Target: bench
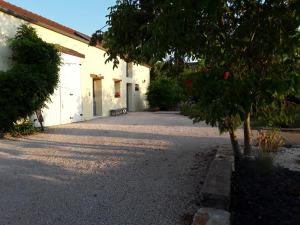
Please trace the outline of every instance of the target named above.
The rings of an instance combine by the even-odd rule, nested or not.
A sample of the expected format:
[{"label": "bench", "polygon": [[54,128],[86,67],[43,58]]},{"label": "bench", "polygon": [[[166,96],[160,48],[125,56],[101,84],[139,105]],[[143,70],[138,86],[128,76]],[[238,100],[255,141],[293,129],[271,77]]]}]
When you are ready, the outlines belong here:
[{"label": "bench", "polygon": [[117,109],[111,109],[110,112],[111,117],[112,116],[116,116],[120,115],[127,114],[127,109],[125,108],[121,108]]}]

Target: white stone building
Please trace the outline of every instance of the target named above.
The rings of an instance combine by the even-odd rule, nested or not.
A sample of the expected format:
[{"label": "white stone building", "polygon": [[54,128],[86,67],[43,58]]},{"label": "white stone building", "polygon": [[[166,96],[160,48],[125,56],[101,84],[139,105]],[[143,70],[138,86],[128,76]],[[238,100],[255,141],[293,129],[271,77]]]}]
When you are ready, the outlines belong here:
[{"label": "white stone building", "polygon": [[43,108],[44,125],[49,126],[69,123],[92,119],[101,116],[109,116],[111,109],[126,108],[130,111],[140,111],[145,110],[148,106],[145,95],[150,82],[150,67],[146,65],[142,65],[128,64],[121,60],[118,68],[114,69],[112,63],[105,64],[105,50],[100,46],[94,47],[89,45],[89,41],[90,37],[77,31],[50,20],[4,1],[0,1],[0,70],[5,70],[9,69],[11,63],[10,58],[11,53],[7,43],[8,38],[14,37],[16,30],[21,24],[26,23],[30,25],[36,29],[38,35],[47,42],[59,45],[63,62],[60,69],[60,82],[55,92],[51,98],[51,102],[47,103],[47,108]]}]

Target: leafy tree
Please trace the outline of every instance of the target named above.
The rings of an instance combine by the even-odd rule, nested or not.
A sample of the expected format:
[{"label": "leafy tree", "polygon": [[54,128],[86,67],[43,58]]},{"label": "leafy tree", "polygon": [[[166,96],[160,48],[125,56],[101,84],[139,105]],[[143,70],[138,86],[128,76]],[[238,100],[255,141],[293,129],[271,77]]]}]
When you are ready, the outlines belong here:
[{"label": "leafy tree", "polygon": [[207,29],[206,35],[210,41],[205,47],[204,57],[206,60],[206,66],[214,70],[218,67],[230,72],[238,81],[236,88],[242,85],[243,91],[239,95],[241,101],[236,101],[237,111],[244,122],[244,128],[245,152],[247,155],[250,151],[250,111],[260,112],[264,107],[271,104],[275,101],[284,100],[287,95],[296,93],[299,88],[299,73],[297,68],[299,64],[298,58],[299,54],[298,50],[300,37],[298,28],[299,26],[299,16],[297,16],[297,8],[296,1],[248,1],[227,1],[226,5],[220,8],[216,15],[217,20],[208,20],[206,26],[215,28]]},{"label": "leafy tree", "polygon": [[16,121],[29,116],[35,111],[43,107],[45,103],[53,93],[58,82],[59,76],[60,54],[54,45],[45,42],[40,38],[38,36],[32,27],[25,25],[21,25],[18,29],[14,38],[9,41],[9,45],[12,51],[12,67],[7,71],[0,71],[0,88],[1,92],[0,97],[0,104],[1,108],[0,115],[0,132],[4,132],[11,128]]},{"label": "leafy tree", "polygon": [[[107,48],[108,61],[113,61],[116,66],[119,58],[140,63],[166,59],[170,56],[176,59],[201,59],[206,76],[199,76],[202,83],[197,87],[204,87],[199,93],[195,109],[198,113],[192,115],[196,121],[202,119],[208,123],[221,129],[231,131],[231,136],[235,136],[234,131],[240,121],[244,123],[244,152],[249,155],[251,138],[250,123],[250,113],[256,113],[277,101],[283,101],[286,96],[299,93],[299,46],[300,6],[297,0],[247,0],[243,1],[231,0],[204,0],[200,1],[192,0],[154,0],[150,1],[140,0],[119,0],[111,9],[108,19],[109,30],[103,33],[99,30],[93,35],[92,44],[100,42]],[[236,142],[231,138],[233,147],[237,146]]]},{"label": "leafy tree", "polygon": [[174,79],[179,79],[181,74],[185,69],[185,65],[177,62],[172,61],[174,60],[170,60],[168,61],[163,61],[165,62],[159,61],[155,63],[154,63],[151,69],[151,73],[150,75],[152,80],[154,80],[156,78],[161,76],[170,77]]},{"label": "leafy tree", "polygon": [[110,8],[110,13],[108,17],[107,25],[109,26],[108,31],[103,33],[101,30],[96,31],[92,37],[91,42],[92,45],[99,43],[103,44],[107,49],[108,61],[113,61],[116,66],[119,62],[119,58],[140,63],[151,63],[168,58],[178,61],[182,60],[185,56],[190,57],[197,57],[202,46],[205,41],[205,37],[203,34],[201,25],[198,21],[201,19],[203,10],[206,9],[210,10],[214,7],[215,1],[194,1],[179,0],[175,1],[169,0],[117,0],[116,5]]}]

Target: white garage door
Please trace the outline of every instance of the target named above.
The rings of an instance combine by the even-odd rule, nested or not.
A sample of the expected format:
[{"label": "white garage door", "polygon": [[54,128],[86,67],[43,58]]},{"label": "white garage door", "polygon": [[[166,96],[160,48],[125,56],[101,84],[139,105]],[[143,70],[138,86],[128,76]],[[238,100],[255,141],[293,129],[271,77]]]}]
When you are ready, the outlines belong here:
[{"label": "white garage door", "polygon": [[58,87],[55,92],[51,97],[51,102],[48,103],[46,108],[43,109],[44,125],[48,126],[71,123],[74,122],[82,121],[82,102],[81,93],[80,70],[80,59],[81,58],[66,54],[62,54],[62,64],[60,70],[60,81]]}]

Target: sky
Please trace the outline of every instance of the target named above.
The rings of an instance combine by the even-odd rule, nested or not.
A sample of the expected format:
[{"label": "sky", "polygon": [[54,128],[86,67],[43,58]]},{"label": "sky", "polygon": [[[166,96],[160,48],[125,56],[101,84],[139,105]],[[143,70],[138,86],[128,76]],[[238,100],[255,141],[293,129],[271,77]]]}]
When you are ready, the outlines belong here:
[{"label": "sky", "polygon": [[88,35],[90,35],[99,29],[106,25],[106,16],[108,13],[108,7],[115,5],[116,0],[4,0],[10,3],[28,10],[59,23],[66,26]]}]

